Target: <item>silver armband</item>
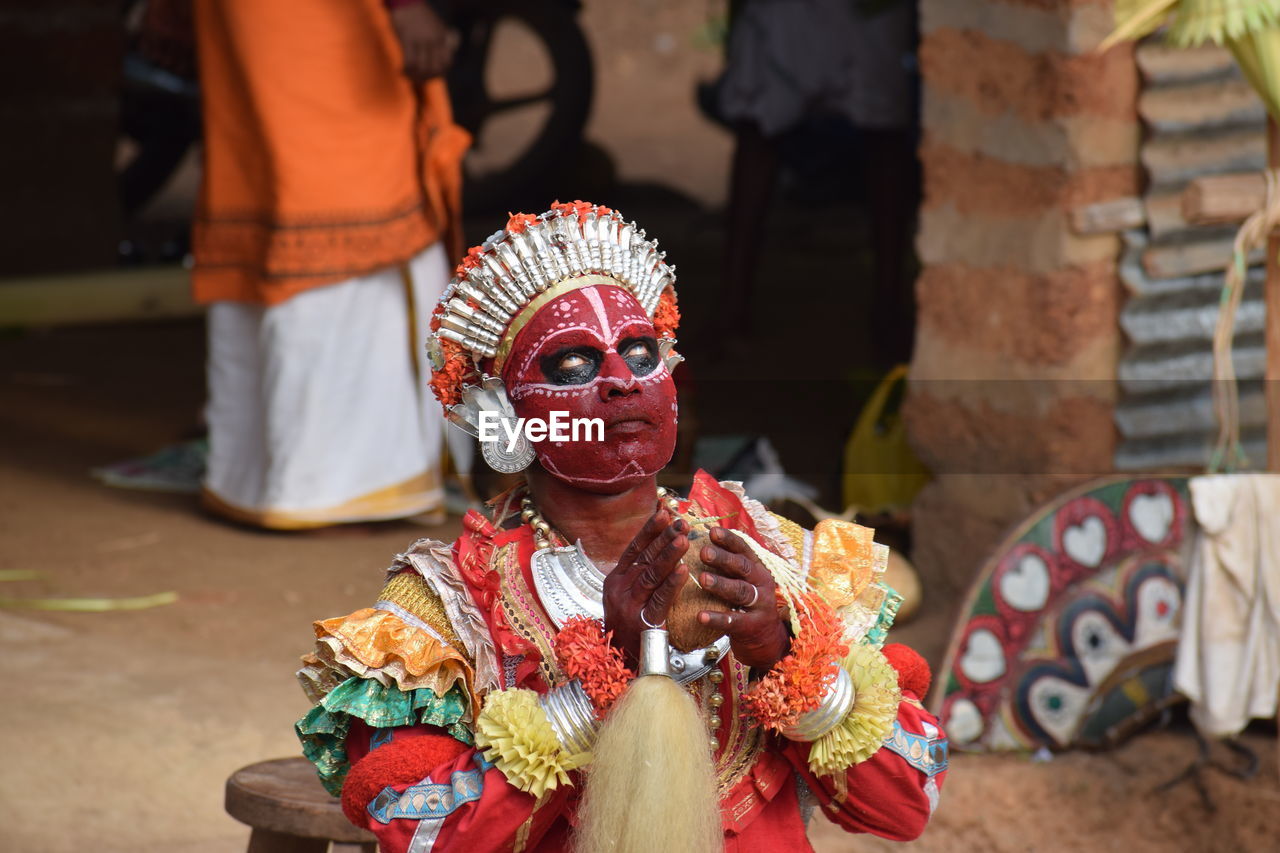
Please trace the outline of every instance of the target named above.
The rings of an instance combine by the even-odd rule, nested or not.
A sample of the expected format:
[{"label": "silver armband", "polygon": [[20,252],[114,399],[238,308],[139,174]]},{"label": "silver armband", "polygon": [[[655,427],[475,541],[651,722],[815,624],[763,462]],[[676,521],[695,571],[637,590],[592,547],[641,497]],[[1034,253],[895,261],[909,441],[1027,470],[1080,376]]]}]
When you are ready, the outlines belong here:
[{"label": "silver armband", "polygon": [[539,702],[563,750],[571,754],[590,751],[594,743],[599,723],[594,706],[577,679],[549,690],[539,698]]},{"label": "silver armband", "polygon": [[849,674],[841,667],[837,665],[837,674],[818,708],[802,715],[793,726],[781,732],[785,737],[793,741],[808,742],[816,741],[840,724],[853,707],[855,696],[853,684]]}]

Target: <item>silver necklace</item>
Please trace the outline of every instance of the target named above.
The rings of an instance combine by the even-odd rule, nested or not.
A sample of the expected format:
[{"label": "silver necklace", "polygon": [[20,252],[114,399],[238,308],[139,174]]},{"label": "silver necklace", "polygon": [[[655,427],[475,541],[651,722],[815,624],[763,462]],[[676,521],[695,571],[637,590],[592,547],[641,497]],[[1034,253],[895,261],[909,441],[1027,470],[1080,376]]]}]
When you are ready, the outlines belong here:
[{"label": "silver necklace", "polygon": [[[571,617],[579,616],[603,620],[603,586],[605,576],[585,554],[579,541],[571,545],[555,546],[553,540],[555,533],[538,512],[531,499],[527,496],[522,499],[521,519],[533,528],[536,551],[531,560],[531,571],[537,593],[555,627],[560,630]],[[677,501],[665,489],[659,488],[658,496],[674,514],[679,513]]]}]

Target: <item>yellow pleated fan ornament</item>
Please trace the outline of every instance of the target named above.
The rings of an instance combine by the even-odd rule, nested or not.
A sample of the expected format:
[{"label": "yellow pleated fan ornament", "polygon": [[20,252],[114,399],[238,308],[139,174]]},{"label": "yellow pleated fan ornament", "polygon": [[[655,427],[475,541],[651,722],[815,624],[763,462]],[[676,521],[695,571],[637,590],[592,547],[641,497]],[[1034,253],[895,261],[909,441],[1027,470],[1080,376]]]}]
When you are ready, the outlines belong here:
[{"label": "yellow pleated fan ornament", "polygon": [[548,791],[571,783],[568,772],[588,764],[592,757],[591,753],[566,754],[562,751],[554,731],[534,691],[525,689],[509,689],[488,693],[476,725],[475,738],[477,747],[483,750],[486,759],[499,768],[514,786],[539,798]]},{"label": "yellow pleated fan ornament", "polygon": [[853,707],[835,728],[812,743],[808,763],[814,774],[834,776],[867,759],[877,752],[893,729],[901,699],[896,672],[880,650],[870,645],[855,643],[841,664],[852,680],[854,695]]}]

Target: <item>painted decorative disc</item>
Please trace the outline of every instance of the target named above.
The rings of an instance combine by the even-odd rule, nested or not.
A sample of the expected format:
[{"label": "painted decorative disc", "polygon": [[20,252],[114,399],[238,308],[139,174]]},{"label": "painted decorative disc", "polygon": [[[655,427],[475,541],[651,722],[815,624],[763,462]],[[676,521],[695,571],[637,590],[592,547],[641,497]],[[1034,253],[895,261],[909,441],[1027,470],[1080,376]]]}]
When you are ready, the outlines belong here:
[{"label": "painted decorative disc", "polygon": [[954,748],[975,750],[1026,749],[1109,745],[1177,700],[1167,676],[1175,653],[1191,521],[1186,478],[1142,478],[1110,477],[1069,492],[1035,511],[997,548],[976,579],[952,639],[933,701]]}]

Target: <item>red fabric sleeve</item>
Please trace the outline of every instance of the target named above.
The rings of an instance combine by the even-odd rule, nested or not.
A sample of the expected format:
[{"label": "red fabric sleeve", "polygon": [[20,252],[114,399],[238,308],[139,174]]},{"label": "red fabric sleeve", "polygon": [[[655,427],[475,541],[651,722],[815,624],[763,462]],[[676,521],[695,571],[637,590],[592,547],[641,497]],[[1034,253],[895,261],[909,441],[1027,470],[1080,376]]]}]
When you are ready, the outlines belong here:
[{"label": "red fabric sleeve", "polygon": [[[887,746],[883,746],[869,759],[850,768],[844,776],[845,793],[840,792],[833,778],[814,776],[807,767],[809,745],[805,743],[788,743],[783,753],[818,798],[828,818],[850,832],[866,832],[892,840],[905,841],[918,838],[928,824],[938,793],[946,774],[945,769],[930,775]],[[945,743],[945,737],[933,716],[919,707],[910,693],[904,693],[910,698],[900,703],[898,721],[903,731],[935,743]]]},{"label": "red fabric sleeve", "polygon": [[370,728],[353,723],[347,742],[353,765],[343,788],[343,807],[349,819],[377,836],[381,853],[405,853],[419,830],[434,834],[436,850],[511,850],[518,834],[524,834],[526,849],[535,850],[546,835],[566,832],[567,823],[560,819],[573,789],[561,787],[535,808],[534,797],[511,786],[501,771],[485,762],[476,749],[463,744],[427,725],[393,729],[390,741],[369,749]]},{"label": "red fabric sleeve", "polygon": [[[352,767],[344,783],[342,794],[343,810],[349,820],[359,826],[365,826],[368,818],[367,807],[387,786],[407,787],[423,780],[435,769],[454,760],[467,751],[466,745],[439,731],[424,726],[400,728],[393,733],[390,741],[365,755],[350,755]],[[349,738],[349,744],[368,743],[368,731]],[[357,719],[352,724],[368,729],[367,725]]]}]

